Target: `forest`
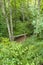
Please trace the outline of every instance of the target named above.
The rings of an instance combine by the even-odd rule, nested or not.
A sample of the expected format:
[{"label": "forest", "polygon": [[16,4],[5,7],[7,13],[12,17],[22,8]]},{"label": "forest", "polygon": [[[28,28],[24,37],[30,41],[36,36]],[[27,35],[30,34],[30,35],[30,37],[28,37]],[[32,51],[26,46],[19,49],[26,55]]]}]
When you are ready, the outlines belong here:
[{"label": "forest", "polygon": [[43,0],[0,0],[0,65],[43,65]]}]

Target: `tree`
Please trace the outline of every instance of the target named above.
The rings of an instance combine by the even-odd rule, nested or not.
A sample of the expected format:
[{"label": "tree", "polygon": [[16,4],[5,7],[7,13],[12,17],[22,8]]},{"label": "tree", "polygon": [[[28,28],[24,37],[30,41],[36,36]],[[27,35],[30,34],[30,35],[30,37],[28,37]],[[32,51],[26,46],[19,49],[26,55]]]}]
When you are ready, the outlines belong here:
[{"label": "tree", "polygon": [[6,21],[8,32],[10,41],[12,41],[11,33],[10,28],[9,22],[7,14],[6,5],[6,1],[5,0],[1,0],[1,5],[2,11]]},{"label": "tree", "polygon": [[10,18],[10,22],[11,34],[11,40],[14,41],[13,31],[13,27],[12,16],[12,10],[10,0],[8,2],[9,8]]}]

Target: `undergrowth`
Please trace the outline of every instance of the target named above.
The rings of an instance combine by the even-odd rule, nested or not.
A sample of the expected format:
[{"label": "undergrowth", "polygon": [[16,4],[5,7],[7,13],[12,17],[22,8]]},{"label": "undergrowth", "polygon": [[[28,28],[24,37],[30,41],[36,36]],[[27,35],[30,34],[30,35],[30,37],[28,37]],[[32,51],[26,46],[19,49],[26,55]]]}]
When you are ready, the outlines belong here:
[{"label": "undergrowth", "polygon": [[[43,63],[43,41],[35,41],[35,37],[34,39],[32,38],[28,38],[25,42],[21,43],[13,42],[9,42],[9,39],[5,38],[2,38],[2,41],[0,41],[0,65],[42,65]],[[0,39],[1,39],[1,38],[0,37]]]}]

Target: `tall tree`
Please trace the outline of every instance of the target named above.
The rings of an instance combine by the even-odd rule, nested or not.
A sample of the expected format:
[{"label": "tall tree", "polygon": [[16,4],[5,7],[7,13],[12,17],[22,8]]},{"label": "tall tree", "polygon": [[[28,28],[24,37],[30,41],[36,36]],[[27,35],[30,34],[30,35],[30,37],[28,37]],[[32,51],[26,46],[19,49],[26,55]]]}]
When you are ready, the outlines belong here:
[{"label": "tall tree", "polygon": [[10,0],[8,2],[9,7],[10,19],[10,26],[11,30],[10,28],[11,32],[11,40],[14,41],[13,31],[13,27],[12,16],[12,10]]},{"label": "tall tree", "polygon": [[6,4],[5,0],[1,0],[1,5],[2,11],[6,21],[8,31],[10,42],[11,40],[11,35],[9,23],[7,14],[5,13],[7,13],[6,8]]}]

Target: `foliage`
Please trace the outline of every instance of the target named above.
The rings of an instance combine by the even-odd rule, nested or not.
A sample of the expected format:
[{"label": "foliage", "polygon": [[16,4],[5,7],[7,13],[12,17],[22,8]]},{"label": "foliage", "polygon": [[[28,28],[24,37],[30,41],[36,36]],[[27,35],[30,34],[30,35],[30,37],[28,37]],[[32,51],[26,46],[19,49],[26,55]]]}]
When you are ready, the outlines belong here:
[{"label": "foliage", "polygon": [[14,25],[14,35],[17,35],[27,33],[29,35],[34,32],[33,31],[34,28],[30,22],[26,21],[22,22],[23,21],[16,21],[16,28]]},{"label": "foliage", "polygon": [[7,36],[8,38],[7,29],[5,18],[3,15],[1,9],[0,12],[0,38],[2,36],[6,37]]},{"label": "foliage", "polygon": [[[22,0],[17,0],[13,1],[15,0],[10,0],[10,3],[9,3],[11,7],[12,11],[12,18],[13,26],[14,30],[13,28],[14,32],[14,35],[16,35],[24,33],[28,33],[28,35],[35,33],[38,33],[39,35],[39,37],[43,37],[42,35],[43,31],[43,0],[41,0],[40,7],[40,13],[42,14],[39,14],[40,18],[39,19],[37,18],[39,11],[38,12],[37,2],[39,1],[36,1],[36,5],[34,0],[28,0],[30,1],[26,0],[28,1],[24,0],[20,1]],[[0,10],[0,37],[3,36],[4,37],[8,37],[8,33],[6,23],[5,18],[2,13],[1,8]],[[9,19],[10,15],[9,9],[8,0],[4,0],[6,1],[6,7],[8,19]],[[38,20],[39,20],[39,24],[37,25]],[[24,16],[24,21],[23,19]],[[10,20],[9,21],[10,24]],[[33,4],[33,2],[34,2],[34,3]],[[40,23],[40,21],[41,21],[41,22]]]},{"label": "foliage", "polygon": [[[33,26],[32,26],[32,21],[33,21],[33,14],[31,12],[29,5],[27,5],[29,3],[29,0],[28,3],[26,5],[26,0],[22,0],[21,2],[20,0],[17,1],[17,0],[15,1],[13,0],[10,1],[10,5],[12,9],[12,22],[13,22],[14,32],[15,35],[22,34],[22,33],[28,33],[29,34],[33,33]],[[1,22],[0,23],[1,25],[0,25],[0,30],[1,32],[0,32],[0,36],[3,36],[3,37],[8,37],[7,25],[6,25],[6,20],[5,20],[5,17],[3,16],[2,11],[0,11],[0,16],[2,17],[0,19]],[[7,15],[9,20],[9,23],[10,23],[10,12],[9,12],[9,5],[8,5],[8,0],[5,0],[6,1],[6,11],[7,11]],[[23,21],[23,16],[24,16],[24,21]],[[22,9],[24,9],[22,10]],[[23,11],[24,10],[24,11]]]},{"label": "foliage", "polygon": [[39,36],[36,38],[40,37],[39,38],[43,39],[43,34],[42,36],[43,30],[43,14],[41,14],[41,10],[39,13],[38,9],[33,7],[32,9],[33,19],[32,25],[34,26],[34,33]]},{"label": "foliage", "polygon": [[[41,0],[40,1],[40,4],[38,1],[40,0],[37,0],[8,0],[10,1],[7,0],[1,0],[0,3],[0,65],[43,65],[43,39],[42,41],[43,37],[43,0]],[[17,43],[19,42],[14,41],[16,42],[13,41],[13,42],[8,41],[10,40],[4,37],[8,37],[8,33],[10,31],[11,33],[12,34],[12,32],[15,34],[14,35],[17,35],[24,33],[27,33],[28,35],[32,34],[31,35],[33,34],[33,36],[32,36],[28,38],[23,42]],[[7,16],[8,17],[4,16],[2,10],[1,11],[2,7],[6,9],[5,10],[4,14],[5,13]],[[6,20],[8,24],[8,26],[10,29],[9,31],[7,29]],[[13,27],[14,32],[12,30],[11,29],[12,25],[9,25],[9,24],[13,24]],[[37,38],[34,36],[34,34],[37,35]],[[40,7],[38,7],[38,3],[39,3]],[[13,34],[12,36],[11,34],[11,39],[13,37]],[[40,8],[40,11],[37,9]],[[5,7],[3,5],[4,2]],[[40,39],[37,39],[38,37]],[[7,20],[5,19],[7,18]],[[2,1],[2,4],[1,2]]]},{"label": "foliage", "polygon": [[[19,44],[16,42],[8,42],[10,41],[6,38],[2,38],[2,41],[0,43],[0,65],[39,65],[43,64],[43,41],[39,41],[41,42],[33,40],[33,38],[30,38],[28,41],[28,38],[25,42],[24,41],[22,45],[21,43]],[[0,37],[0,39],[1,39],[1,38]]]}]

